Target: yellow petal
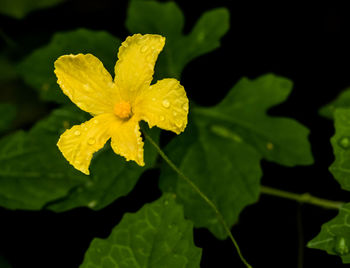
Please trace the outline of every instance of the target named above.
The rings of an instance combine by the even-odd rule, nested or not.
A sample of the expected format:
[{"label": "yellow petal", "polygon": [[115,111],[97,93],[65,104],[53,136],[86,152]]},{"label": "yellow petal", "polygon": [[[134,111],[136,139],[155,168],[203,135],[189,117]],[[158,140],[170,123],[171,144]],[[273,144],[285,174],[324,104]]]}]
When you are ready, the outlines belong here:
[{"label": "yellow petal", "polygon": [[115,153],[121,155],[125,157],[127,161],[132,160],[136,162],[139,166],[144,166],[143,151],[143,147],[144,143],[143,143],[140,130],[138,121],[132,118],[130,120],[124,121],[120,120],[120,124],[114,127],[112,133],[111,146]]},{"label": "yellow petal", "polygon": [[111,136],[110,133],[111,127],[118,123],[118,119],[112,114],[101,114],[82,124],[74,126],[70,129],[65,131],[61,136],[57,144],[60,150],[69,163],[82,172],[89,175],[89,170],[88,170],[93,154],[97,151],[101,149]]},{"label": "yellow petal", "polygon": [[138,92],[143,89],[148,88],[153,78],[154,68],[155,63],[160,52],[162,50],[165,43],[165,38],[159,35],[146,34],[146,35],[136,34],[129,37],[124,41],[119,49],[118,56],[119,59],[116,64],[115,69],[115,82],[122,96],[125,101],[133,101]]},{"label": "yellow petal", "polygon": [[155,125],[163,129],[172,131],[178,134],[184,130],[187,124],[187,118],[189,106],[189,102],[183,87],[176,79],[162,79],[148,89],[142,92],[137,98],[135,102],[134,115],[139,118],[147,122],[151,128]]},{"label": "yellow petal", "polygon": [[55,73],[58,79],[58,83],[65,94],[81,109],[94,115],[100,114],[112,111],[114,102],[115,102],[117,92],[111,76],[100,61],[94,56],[90,54],[80,54],[76,55],[68,55],[62,56],[55,61]]}]

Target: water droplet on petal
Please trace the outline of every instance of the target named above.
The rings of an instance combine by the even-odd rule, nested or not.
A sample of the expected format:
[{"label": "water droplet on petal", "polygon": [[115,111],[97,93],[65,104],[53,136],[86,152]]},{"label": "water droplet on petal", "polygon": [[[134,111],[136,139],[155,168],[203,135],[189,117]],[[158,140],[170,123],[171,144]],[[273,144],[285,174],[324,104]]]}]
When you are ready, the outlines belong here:
[{"label": "water droplet on petal", "polygon": [[89,138],[88,140],[88,144],[91,145],[95,144],[96,140],[93,138]]},{"label": "water droplet on petal", "polygon": [[187,112],[188,110],[188,105],[186,102],[185,105],[184,103],[182,107],[183,109],[183,110]]},{"label": "water droplet on petal", "polygon": [[142,52],[140,53],[144,53],[148,50],[148,46],[144,45],[146,46],[142,46],[140,51]]},{"label": "water droplet on petal", "polygon": [[350,139],[349,137],[345,137],[345,136],[341,138],[340,138],[338,142],[339,146],[343,148],[344,149],[348,149],[350,146]]},{"label": "water droplet on petal", "polygon": [[166,99],[164,99],[162,103],[162,104],[165,108],[169,108],[170,106],[170,102]]},{"label": "water droplet on petal", "polygon": [[74,135],[78,136],[82,133],[78,130],[76,130],[74,133]]},{"label": "water droplet on petal", "polygon": [[179,128],[181,128],[183,124],[184,123],[180,120],[176,120],[175,123],[175,125]]},{"label": "water droplet on petal", "polygon": [[88,84],[84,84],[84,86],[85,90],[90,91],[91,89],[90,85]]}]

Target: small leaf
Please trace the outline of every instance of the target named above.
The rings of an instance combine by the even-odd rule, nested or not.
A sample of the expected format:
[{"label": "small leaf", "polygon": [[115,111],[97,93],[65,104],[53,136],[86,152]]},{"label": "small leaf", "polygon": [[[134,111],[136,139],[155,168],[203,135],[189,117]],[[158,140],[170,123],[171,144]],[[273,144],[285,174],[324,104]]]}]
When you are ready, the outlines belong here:
[{"label": "small leaf", "polygon": [[36,10],[50,7],[58,4],[65,1],[66,0],[37,0],[33,1],[23,0],[0,0],[0,13],[19,19],[23,18],[24,17],[29,13],[32,11]]},{"label": "small leaf", "polygon": [[57,79],[54,73],[54,62],[59,56],[68,54],[89,53],[99,58],[109,72],[113,75],[113,70],[117,57],[118,48],[121,42],[119,40],[108,33],[103,31],[95,31],[83,29],[79,29],[74,31],[58,33],[55,34],[49,44],[36,50],[22,61],[19,66],[19,72],[27,84],[36,89],[43,100],[61,103],[70,103],[70,100],[62,92],[57,83]]},{"label": "small leaf", "polygon": [[0,133],[8,129],[16,115],[16,107],[13,105],[6,103],[0,103],[0,115],[1,113],[0,122]]},{"label": "small leaf", "polygon": [[322,225],[321,232],[313,239],[307,244],[308,247],[327,251],[328,254],[341,256],[343,263],[350,263],[350,223],[349,219],[350,215],[350,202],[341,208],[338,215],[333,219],[326,223]]},{"label": "small leaf", "polygon": [[153,1],[146,1],[132,0],[129,5],[128,14],[126,22],[126,26],[131,33],[150,33],[161,34],[167,38],[166,45],[157,62],[157,78],[174,77],[179,78],[183,69],[187,63],[199,56],[209,52],[219,47],[221,37],[229,30],[229,13],[227,9],[223,8],[215,9],[204,13],[198,21],[192,30],[188,35],[183,35],[184,17],[182,12],[174,2],[160,3]]},{"label": "small leaf", "polygon": [[342,109],[340,108],[335,111],[334,115],[335,121],[335,135],[331,139],[332,144],[335,157],[335,160],[330,167],[331,172],[344,190],[350,191],[350,109]]},{"label": "small leaf", "polygon": [[334,119],[334,113],[337,108],[350,108],[350,88],[347,89],[341,92],[337,98],[328,104],[322,107],[319,111],[320,115],[321,115],[329,119]]},{"label": "small leaf", "polygon": [[193,227],[191,222],[184,219],[182,206],[177,205],[172,195],[164,195],[161,199],[146,205],[137,212],[126,214],[121,221],[113,230],[110,236],[106,239],[101,239],[97,238],[93,240],[86,254],[81,268],[118,267],[134,267],[155,268],[164,267],[171,268],[186,267],[191,268],[196,267],[200,267],[201,249],[197,248],[193,242]]},{"label": "small leaf", "polygon": [[[269,74],[253,80],[243,79],[234,87],[220,104],[210,108],[198,107],[192,107],[193,119],[185,133],[171,142],[166,149],[167,154],[180,168],[216,205],[230,226],[237,221],[239,214],[244,207],[257,201],[259,193],[261,175],[260,162],[262,158],[288,166],[312,164],[313,160],[307,138],[309,131],[303,126],[290,118],[274,117],[268,116],[266,113],[269,108],[285,100],[291,90],[292,85],[289,80]],[[168,167],[164,167],[161,175],[160,186],[163,191],[176,193],[178,200],[184,205],[185,215],[194,222],[196,227],[206,227],[216,236],[222,240],[227,236],[212,209],[181,179]]]}]

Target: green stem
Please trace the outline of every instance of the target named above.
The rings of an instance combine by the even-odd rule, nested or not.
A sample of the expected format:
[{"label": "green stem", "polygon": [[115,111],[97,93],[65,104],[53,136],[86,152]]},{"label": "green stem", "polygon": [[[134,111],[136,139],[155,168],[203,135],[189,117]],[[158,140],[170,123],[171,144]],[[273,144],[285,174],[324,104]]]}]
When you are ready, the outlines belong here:
[{"label": "green stem", "polygon": [[323,207],[323,208],[339,210],[345,203],[340,201],[334,201],[315,197],[308,193],[298,194],[285,191],[266,186],[261,186],[260,191],[261,193],[287,199],[294,200],[300,203],[305,203],[317,206]]},{"label": "green stem", "polygon": [[233,236],[223,216],[214,203],[199,189],[197,185],[190,180],[176,165],[172,162],[162,150],[144,130],[143,132],[146,138],[156,149],[160,155],[173,170],[192,187],[201,197],[213,210],[216,213],[217,217],[223,226],[227,234],[231,240],[235,247],[240,258],[247,268],[252,268],[252,266],[246,261],[241,252],[237,242],[236,241]]}]

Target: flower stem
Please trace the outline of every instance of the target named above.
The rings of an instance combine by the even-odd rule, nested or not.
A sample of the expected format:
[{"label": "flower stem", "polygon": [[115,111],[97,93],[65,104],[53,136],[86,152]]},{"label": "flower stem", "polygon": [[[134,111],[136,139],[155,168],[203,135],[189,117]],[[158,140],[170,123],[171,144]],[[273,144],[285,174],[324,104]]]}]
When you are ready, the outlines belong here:
[{"label": "flower stem", "polygon": [[252,266],[246,261],[241,252],[237,242],[236,241],[233,236],[223,216],[214,203],[200,190],[196,184],[192,181],[173,163],[151,137],[144,131],[143,132],[147,140],[153,145],[160,155],[171,168],[184,180],[192,187],[194,191],[196,191],[207,204],[213,209],[222,225],[224,227],[225,231],[231,240],[234,245],[241,260],[245,265],[248,268],[252,268]]},{"label": "flower stem", "polygon": [[285,191],[266,186],[261,186],[260,191],[261,193],[287,199],[294,200],[300,203],[305,203],[317,206],[323,207],[323,208],[339,210],[345,203],[340,201],[334,201],[315,197],[308,193],[298,194]]}]

